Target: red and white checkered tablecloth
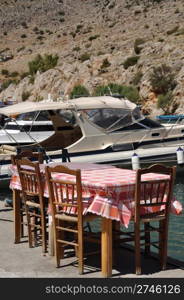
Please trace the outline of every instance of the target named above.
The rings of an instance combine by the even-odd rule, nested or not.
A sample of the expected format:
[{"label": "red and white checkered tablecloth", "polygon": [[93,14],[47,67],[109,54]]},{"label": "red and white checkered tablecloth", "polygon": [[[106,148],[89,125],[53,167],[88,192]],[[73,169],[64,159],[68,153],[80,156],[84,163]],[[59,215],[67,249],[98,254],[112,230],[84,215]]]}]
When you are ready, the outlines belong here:
[{"label": "red and white checkered tablecloth", "polygon": [[[66,166],[74,169],[78,168],[81,169],[82,189],[83,189],[82,193],[84,201],[83,204],[84,209],[83,213],[85,214],[89,212],[108,218],[119,221],[127,228],[133,213],[135,185],[135,171],[127,169],[122,169],[107,165],[89,164],[83,163],[79,164],[71,163],[65,163]],[[10,184],[10,188],[15,189],[21,189],[20,180],[15,168],[11,168],[13,173]],[[173,199],[171,206],[171,212],[175,214],[180,214],[182,211],[182,207],[179,201]],[[144,174],[143,180],[159,180],[167,177],[169,175],[161,175],[153,173]],[[55,174],[57,179],[63,179],[72,180],[72,175],[58,174]],[[47,186],[45,183],[44,196],[48,198],[48,191]],[[44,165],[42,165],[41,169],[44,175]]]}]

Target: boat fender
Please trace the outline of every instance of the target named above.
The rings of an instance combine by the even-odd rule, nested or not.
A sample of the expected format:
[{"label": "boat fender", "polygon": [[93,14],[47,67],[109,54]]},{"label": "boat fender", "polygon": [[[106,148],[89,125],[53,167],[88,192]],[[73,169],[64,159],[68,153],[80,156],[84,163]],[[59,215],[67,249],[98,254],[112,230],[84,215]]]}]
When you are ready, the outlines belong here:
[{"label": "boat fender", "polygon": [[177,163],[180,164],[184,164],[184,153],[182,148],[180,146],[176,151],[177,159]]},{"label": "boat fender", "polygon": [[132,169],[135,170],[140,169],[140,161],[139,157],[135,152],[132,156],[131,160],[132,162]]}]

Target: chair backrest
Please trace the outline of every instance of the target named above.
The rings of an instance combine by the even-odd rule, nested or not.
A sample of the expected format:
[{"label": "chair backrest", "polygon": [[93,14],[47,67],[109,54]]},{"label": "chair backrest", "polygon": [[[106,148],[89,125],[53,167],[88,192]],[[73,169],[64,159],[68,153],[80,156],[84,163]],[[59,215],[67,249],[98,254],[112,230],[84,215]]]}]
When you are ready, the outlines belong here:
[{"label": "chair backrest", "polygon": [[[167,218],[169,214],[172,196],[175,177],[176,171],[176,166],[171,167],[167,167],[163,165],[159,164],[155,164],[147,168],[141,169],[136,170],[136,177],[135,200],[135,212],[134,216],[136,221],[140,221],[142,215],[143,218],[147,217],[151,219],[161,216],[163,218]],[[152,179],[151,173],[157,173],[158,177],[156,179]],[[168,176],[162,176],[162,174],[166,175]]]},{"label": "chair backrest", "polygon": [[39,196],[39,198],[43,196],[43,188],[42,181],[39,164],[38,162],[33,162],[26,158],[21,158],[23,159],[19,159],[15,160],[17,166],[17,170],[19,175],[22,188],[22,192],[24,195],[35,196],[35,195]]},{"label": "chair backrest", "polygon": [[25,151],[23,151],[19,154],[15,155],[11,155],[11,161],[14,166],[16,164],[16,160],[19,159],[23,158],[27,158],[31,160],[38,161],[39,163],[43,163],[44,161],[44,157],[42,152],[33,152],[29,150]]},{"label": "chair backrest", "polygon": [[[63,213],[72,215],[72,214],[78,217],[78,219],[82,220],[82,214],[83,210],[82,201],[81,173],[81,170],[72,170],[62,165],[60,165],[53,167],[47,166],[45,170],[46,174],[46,181],[48,186],[49,194],[49,199],[52,213],[53,217],[58,213]],[[58,177],[57,175],[58,172]]]}]

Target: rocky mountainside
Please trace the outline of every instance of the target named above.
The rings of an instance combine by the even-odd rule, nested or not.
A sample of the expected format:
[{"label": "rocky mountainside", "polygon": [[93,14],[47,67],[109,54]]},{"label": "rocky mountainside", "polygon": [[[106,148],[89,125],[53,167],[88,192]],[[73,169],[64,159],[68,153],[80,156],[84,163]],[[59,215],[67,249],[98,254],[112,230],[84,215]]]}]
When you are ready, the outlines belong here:
[{"label": "rocky mountainside", "polygon": [[[158,96],[172,98],[166,111],[183,113],[184,105],[184,2],[180,0],[69,0],[1,0],[0,13],[0,100],[6,101],[12,99],[18,102],[28,100],[38,101],[47,97],[49,92],[56,99],[60,94],[69,95],[76,85],[83,85],[92,95],[97,87],[111,83],[136,87],[140,94],[139,102],[145,111],[151,114],[162,113],[163,109],[158,109]],[[53,67],[39,70],[31,75],[28,63],[34,60],[39,53],[41,56],[53,54],[58,56],[57,64]],[[155,69],[163,65],[167,67],[167,72],[159,79],[162,84],[170,73],[175,84],[159,91],[154,87],[150,78]],[[172,97],[168,96],[171,91]]]}]

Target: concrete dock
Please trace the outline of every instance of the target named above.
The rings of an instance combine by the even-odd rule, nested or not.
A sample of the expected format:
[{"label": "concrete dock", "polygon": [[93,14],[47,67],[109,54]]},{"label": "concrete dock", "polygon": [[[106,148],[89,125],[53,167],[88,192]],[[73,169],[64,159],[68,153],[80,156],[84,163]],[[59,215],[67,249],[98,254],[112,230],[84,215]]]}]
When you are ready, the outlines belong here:
[{"label": "concrete dock", "polygon": [[[100,253],[85,259],[85,271],[83,275],[78,275],[78,270],[76,258],[74,256],[66,258],[62,261],[60,268],[56,268],[54,257],[48,256],[50,255],[43,256],[41,252],[41,247],[29,248],[26,236],[20,244],[14,244],[13,209],[9,207],[5,207],[4,202],[0,200],[0,278],[79,278],[102,278],[100,267]],[[176,261],[169,258],[168,263],[167,270],[161,271],[157,260],[152,258],[145,258],[142,255],[142,275],[136,276],[134,273],[134,256],[132,251],[123,249],[120,249],[118,255],[116,266],[113,267],[113,278],[141,278],[145,277],[156,278],[184,278],[184,262]]]}]

